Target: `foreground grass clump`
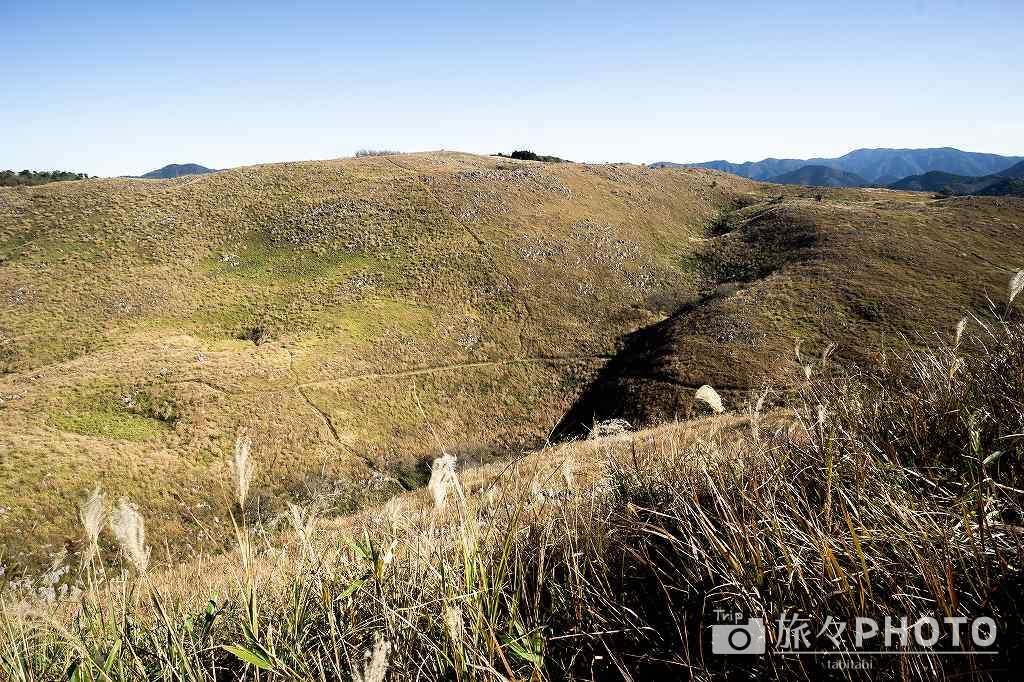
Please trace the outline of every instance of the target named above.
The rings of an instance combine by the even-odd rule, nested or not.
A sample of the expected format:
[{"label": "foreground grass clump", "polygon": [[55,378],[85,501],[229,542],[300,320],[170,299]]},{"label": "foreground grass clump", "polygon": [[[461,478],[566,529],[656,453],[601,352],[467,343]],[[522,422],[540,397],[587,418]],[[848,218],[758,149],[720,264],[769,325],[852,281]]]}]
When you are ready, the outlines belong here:
[{"label": "foreground grass clump", "polygon": [[[623,433],[549,449],[514,463],[457,473],[450,455],[435,462],[429,487],[357,516],[330,520],[318,504],[291,507],[284,531],[238,524],[238,551],[163,573],[147,567],[149,556],[142,523],[119,502],[116,528],[126,550],[121,566],[90,550],[81,574],[82,592],[45,615],[30,603],[8,603],[0,640],[0,668],[6,678],[23,680],[262,679],[819,679],[824,676],[872,679],[1001,678],[1019,656],[1021,562],[1021,435],[1024,431],[1024,327],[1003,323],[969,329],[931,351],[886,358],[860,374],[812,375],[793,411],[718,416],[633,434]],[[785,613],[851,622],[858,618],[990,617],[998,627],[997,655],[942,655],[942,650],[972,651],[969,641],[954,647],[944,636],[933,651],[910,644],[843,671],[827,667],[835,657],[783,655],[778,635],[768,626],[768,656],[713,655],[709,631],[718,610],[765,618],[769,624]],[[254,471],[246,442],[240,442],[237,466],[240,509]],[[93,496],[82,511],[89,547],[95,547],[102,501]],[[864,661],[848,649],[845,661]]]}]

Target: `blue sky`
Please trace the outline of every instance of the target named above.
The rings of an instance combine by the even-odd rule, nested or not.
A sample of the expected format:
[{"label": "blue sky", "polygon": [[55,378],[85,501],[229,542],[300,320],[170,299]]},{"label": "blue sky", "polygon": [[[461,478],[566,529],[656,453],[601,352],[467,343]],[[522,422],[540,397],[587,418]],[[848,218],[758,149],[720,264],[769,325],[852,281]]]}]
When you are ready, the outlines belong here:
[{"label": "blue sky", "polygon": [[412,151],[446,148],[481,153],[527,148],[580,161],[731,160],[838,155],[857,147],[953,146],[968,150],[1024,155],[1024,2],[749,3],[533,2],[298,2],[0,2],[0,168],[65,169],[103,175],[136,174],[173,162],[195,162],[215,167],[350,155],[360,147],[381,147]]}]

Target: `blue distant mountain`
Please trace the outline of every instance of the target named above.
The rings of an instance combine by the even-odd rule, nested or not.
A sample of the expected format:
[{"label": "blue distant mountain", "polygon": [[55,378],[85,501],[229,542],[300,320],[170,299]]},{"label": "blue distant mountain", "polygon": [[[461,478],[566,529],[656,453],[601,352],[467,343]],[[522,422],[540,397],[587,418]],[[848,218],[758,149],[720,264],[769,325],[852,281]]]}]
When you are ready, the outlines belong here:
[{"label": "blue distant mountain", "polygon": [[964,176],[936,171],[907,177],[889,185],[889,189],[936,192],[947,195],[1017,196],[1024,196],[1024,161],[997,174],[982,176]]},{"label": "blue distant mountain", "polygon": [[783,184],[824,187],[863,187],[870,184],[858,174],[823,165],[805,165],[793,171],[769,178],[769,182]]},{"label": "blue distant mountain", "polygon": [[722,160],[685,164],[666,162],[653,163],[650,167],[694,167],[709,168],[731,173],[755,180],[768,180],[800,169],[809,165],[830,167],[860,176],[870,184],[885,185],[897,179],[937,171],[958,175],[975,177],[997,174],[1022,161],[1024,157],[961,151],[953,147],[923,149],[858,149],[836,158],[790,159],[770,158],[755,162],[733,163]]},{"label": "blue distant mountain", "polygon": [[144,179],[166,179],[184,176],[205,174],[217,171],[197,164],[189,163],[187,164],[170,164],[158,169],[139,176]]}]

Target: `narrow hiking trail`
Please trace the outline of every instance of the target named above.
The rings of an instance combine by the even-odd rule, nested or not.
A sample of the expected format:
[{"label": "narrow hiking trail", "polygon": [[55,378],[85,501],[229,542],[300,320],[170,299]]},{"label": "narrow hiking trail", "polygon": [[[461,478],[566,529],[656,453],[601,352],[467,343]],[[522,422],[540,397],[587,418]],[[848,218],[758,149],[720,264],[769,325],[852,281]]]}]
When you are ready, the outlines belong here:
[{"label": "narrow hiking trail", "polygon": [[401,378],[412,377],[434,373],[516,365],[521,364],[563,364],[582,361],[605,362],[612,359],[613,355],[554,356],[536,356],[523,358],[434,365],[393,372],[370,372],[302,383],[296,385],[301,388],[309,388],[347,382],[374,379]]}]

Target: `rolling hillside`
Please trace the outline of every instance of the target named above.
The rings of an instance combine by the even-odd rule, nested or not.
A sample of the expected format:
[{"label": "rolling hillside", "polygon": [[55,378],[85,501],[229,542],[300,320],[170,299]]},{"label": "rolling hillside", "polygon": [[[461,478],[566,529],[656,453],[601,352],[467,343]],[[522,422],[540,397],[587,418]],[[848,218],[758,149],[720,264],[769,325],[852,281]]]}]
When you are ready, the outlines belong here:
[{"label": "rolling hillside", "polygon": [[869,184],[864,178],[854,173],[847,172],[826,166],[816,165],[808,165],[793,171],[769,178],[768,182],[783,184],[824,187],[863,187]]},{"label": "rolling hillside", "polygon": [[0,448],[3,452],[1,537],[8,560],[45,562],[76,537],[77,501],[95,484],[144,504],[152,533],[174,553],[196,542],[217,543],[231,535],[228,461],[236,435],[245,430],[262,456],[251,512],[274,518],[286,500],[327,493],[339,509],[351,509],[423,483],[426,463],[443,448],[471,464],[541,445],[556,427],[560,436],[583,433],[596,417],[623,416],[638,425],[689,413],[694,388],[710,382],[735,406],[747,389],[795,376],[791,353],[796,336],[812,354],[835,340],[842,361],[928,329],[949,329],[965,310],[982,307],[1024,257],[1015,227],[1024,217],[1024,203],[1015,199],[968,199],[934,202],[928,196],[868,190],[826,190],[820,202],[806,188],[766,186],[706,170],[655,170],[629,165],[542,164],[451,152],[256,166],[164,181],[109,179],[0,190]]},{"label": "rolling hillside", "polygon": [[705,171],[660,174],[640,167],[549,164],[444,153],[259,166],[164,181],[109,179],[0,192],[0,439],[5,465],[0,537],[59,547],[76,521],[75,500],[96,482],[148,505],[155,530],[173,544],[200,531],[226,537],[230,528],[222,492],[230,449],[240,429],[247,429],[265,456],[265,494],[302,496],[309,488],[328,489],[347,506],[361,503],[370,479],[383,495],[424,480],[420,462],[435,457],[441,443],[469,462],[538,445],[616,347],[618,337],[662,319],[678,292],[696,291],[696,276],[686,257],[720,209],[752,185]]}]

